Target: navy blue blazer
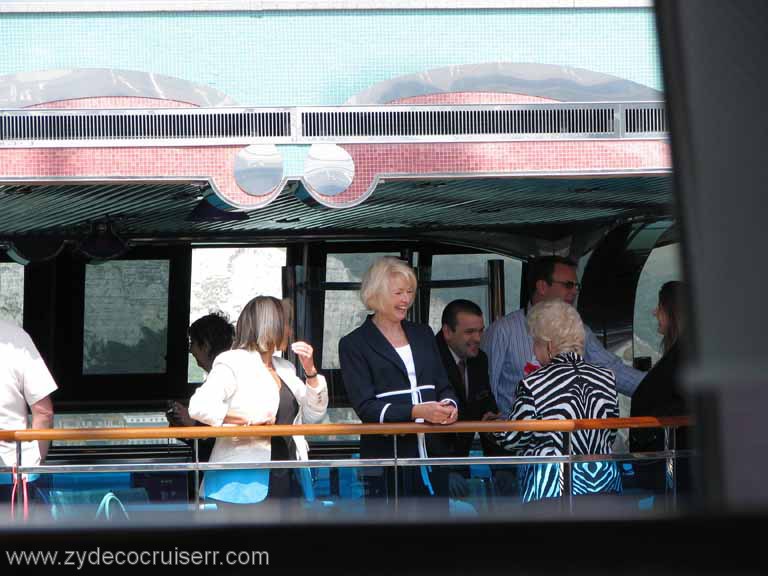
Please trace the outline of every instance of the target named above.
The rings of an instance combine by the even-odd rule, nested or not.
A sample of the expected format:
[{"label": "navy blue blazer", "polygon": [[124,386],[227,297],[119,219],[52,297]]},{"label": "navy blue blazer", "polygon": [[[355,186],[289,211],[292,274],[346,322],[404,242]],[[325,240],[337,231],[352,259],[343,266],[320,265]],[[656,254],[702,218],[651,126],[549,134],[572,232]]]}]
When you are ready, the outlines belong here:
[{"label": "navy blue blazer", "polygon": [[[418,388],[412,391],[405,365],[395,349],[372,321],[372,315],[368,317],[362,325],[339,341],[339,357],[343,380],[350,402],[363,423],[412,422],[411,411],[415,403],[448,399],[458,406],[458,402],[441,360],[432,331],[428,326],[405,321],[402,324],[413,354]],[[361,435],[361,458],[393,457],[393,442],[391,437],[383,436]],[[398,440],[398,457],[419,457],[415,435],[399,435]],[[447,452],[439,438],[441,434],[426,435],[428,456],[442,456]]]}]

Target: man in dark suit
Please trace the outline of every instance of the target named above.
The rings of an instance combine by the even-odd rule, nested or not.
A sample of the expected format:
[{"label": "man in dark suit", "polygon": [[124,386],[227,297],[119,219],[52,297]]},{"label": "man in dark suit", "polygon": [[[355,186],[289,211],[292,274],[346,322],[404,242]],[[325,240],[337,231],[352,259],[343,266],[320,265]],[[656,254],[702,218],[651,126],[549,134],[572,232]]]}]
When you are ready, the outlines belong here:
[{"label": "man in dark suit", "polygon": [[[443,311],[441,329],[436,336],[438,350],[459,404],[459,420],[470,421],[479,421],[489,416],[495,416],[498,411],[496,403],[490,388],[487,355],[479,348],[484,329],[483,313],[478,305],[468,300],[458,299],[449,303]],[[468,466],[460,466],[452,469],[450,480],[451,495],[455,497],[466,497],[470,489],[466,481],[471,474]],[[475,433],[459,433],[451,436],[450,456],[464,457],[469,455]],[[489,435],[481,434],[480,438],[484,456],[509,456],[506,452],[497,445]],[[506,480],[497,481],[497,491],[507,494],[514,484],[514,474],[511,468],[501,474]],[[510,485],[501,491],[499,484]],[[494,471],[497,478],[502,469]]]},{"label": "man in dark suit", "polygon": [[[459,403],[459,419],[464,421],[481,420],[489,413],[495,414],[498,410],[490,388],[487,356],[479,347],[484,328],[484,321],[482,311],[475,303],[468,300],[459,299],[451,302],[445,307],[442,316],[442,326],[436,337],[438,349],[450,381]],[[468,456],[474,436],[474,433],[457,434],[453,445],[453,456]],[[484,450],[496,445],[491,440],[481,437]]]}]

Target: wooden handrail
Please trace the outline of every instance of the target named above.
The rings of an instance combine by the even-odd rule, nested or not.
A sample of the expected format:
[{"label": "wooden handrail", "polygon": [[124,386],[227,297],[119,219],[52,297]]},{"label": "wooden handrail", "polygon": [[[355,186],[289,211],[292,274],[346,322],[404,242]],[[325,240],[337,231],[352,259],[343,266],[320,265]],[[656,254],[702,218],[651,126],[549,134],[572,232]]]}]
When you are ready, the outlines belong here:
[{"label": "wooden handrail", "polygon": [[602,429],[679,427],[693,425],[692,418],[685,416],[656,418],[652,417],[614,418],[604,419],[492,421],[463,421],[450,425],[442,425],[407,423],[365,424],[318,424],[205,427],[101,428],[73,429],[33,429],[9,431],[0,431],[0,440],[13,441],[54,440],[90,440],[187,438],[275,436],[301,435],[311,436],[375,434],[386,435],[422,433],[492,432],[503,431],[570,432],[579,430]]}]

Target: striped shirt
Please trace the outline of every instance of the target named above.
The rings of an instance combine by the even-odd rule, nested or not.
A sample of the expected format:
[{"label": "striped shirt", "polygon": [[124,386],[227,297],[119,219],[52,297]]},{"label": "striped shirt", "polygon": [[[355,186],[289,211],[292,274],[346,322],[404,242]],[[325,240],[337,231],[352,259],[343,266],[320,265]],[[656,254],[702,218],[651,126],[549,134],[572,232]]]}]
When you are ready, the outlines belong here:
[{"label": "striped shirt", "polygon": [[[554,420],[619,417],[615,380],[611,370],[586,363],[579,354],[570,352],[554,356],[550,364],[532,373],[520,382],[510,420]],[[562,455],[566,454],[564,433],[554,432],[513,431],[494,433],[494,437],[499,445],[517,455],[529,456]],[[621,481],[616,462],[599,462],[577,463],[573,466],[573,494],[589,494],[621,491]],[[522,490],[524,502],[561,496],[563,484],[562,468],[558,463],[523,466]],[[571,454],[610,454],[616,430],[579,430],[571,434]]]},{"label": "striped shirt", "polygon": [[[510,414],[514,403],[517,385],[525,376],[524,370],[527,363],[538,364],[533,351],[533,340],[528,331],[525,309],[520,309],[509,314],[492,323],[484,335],[481,347],[489,358],[490,384],[500,412],[506,416]],[[611,369],[616,377],[616,387],[619,393],[629,396],[633,394],[645,374],[625,365],[620,358],[603,347],[589,328],[585,324],[585,350],[584,359],[591,364]]]}]

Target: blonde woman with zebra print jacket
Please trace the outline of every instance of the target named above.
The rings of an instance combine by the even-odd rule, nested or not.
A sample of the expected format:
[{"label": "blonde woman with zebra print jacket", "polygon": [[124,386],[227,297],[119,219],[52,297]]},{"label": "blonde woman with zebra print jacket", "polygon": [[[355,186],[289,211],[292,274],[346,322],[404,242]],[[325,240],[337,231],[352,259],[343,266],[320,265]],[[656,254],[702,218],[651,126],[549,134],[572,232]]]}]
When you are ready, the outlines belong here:
[{"label": "blonde woman with zebra print jacket", "polygon": [[[528,326],[534,341],[534,352],[542,367],[519,382],[510,420],[552,420],[609,418],[618,416],[616,381],[612,370],[587,363],[583,358],[585,331],[580,315],[571,305],[559,300],[549,300],[535,305],[529,312],[527,318]],[[519,455],[528,456],[565,455],[564,434],[555,432],[519,432],[494,433],[496,440],[500,446]],[[574,464],[572,488],[574,495],[621,491],[621,480],[616,462],[587,462]],[[560,497],[563,487],[562,467],[557,463],[522,466],[521,494],[524,502]],[[572,433],[571,448],[573,454],[609,454],[615,438],[615,430],[585,430]]]}]

